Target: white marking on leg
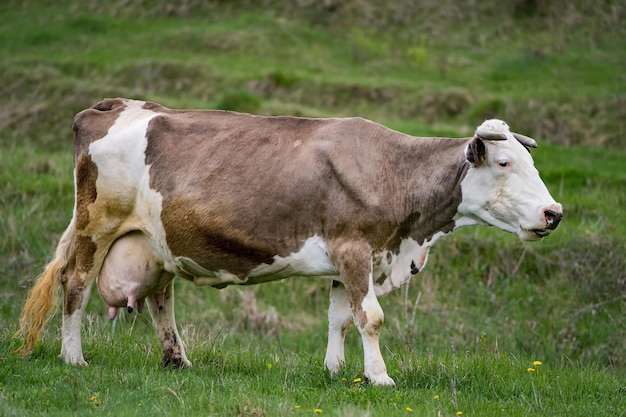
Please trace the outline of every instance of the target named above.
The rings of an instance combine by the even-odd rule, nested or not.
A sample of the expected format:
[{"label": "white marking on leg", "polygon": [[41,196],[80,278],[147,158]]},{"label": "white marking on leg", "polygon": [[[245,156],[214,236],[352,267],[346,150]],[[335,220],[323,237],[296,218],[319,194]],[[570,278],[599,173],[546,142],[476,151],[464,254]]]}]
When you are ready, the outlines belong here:
[{"label": "white marking on leg", "polygon": [[84,359],[82,351],[82,342],[81,338],[82,322],[82,318],[88,302],[94,280],[92,280],[86,284],[85,290],[83,291],[80,306],[73,312],[69,315],[63,315],[62,330],[62,345],[60,357],[68,364],[87,365],[87,363]]},{"label": "white marking on leg", "polygon": [[346,291],[344,285],[335,287],[331,287],[330,298],[330,303],[328,315],[329,325],[327,350],[324,362],[326,367],[331,373],[337,372],[343,363],[345,362],[344,349],[345,336],[346,332],[353,322],[353,317]]},{"label": "white marking on leg", "polygon": [[380,350],[379,339],[384,319],[384,314],[375,294],[373,281],[372,268],[370,264],[369,285],[368,292],[362,302],[362,308],[366,315],[367,319],[363,327],[358,326],[362,339],[364,355],[364,376],[369,379],[373,385],[386,386],[394,386],[395,384],[392,378],[388,376],[385,363]]}]

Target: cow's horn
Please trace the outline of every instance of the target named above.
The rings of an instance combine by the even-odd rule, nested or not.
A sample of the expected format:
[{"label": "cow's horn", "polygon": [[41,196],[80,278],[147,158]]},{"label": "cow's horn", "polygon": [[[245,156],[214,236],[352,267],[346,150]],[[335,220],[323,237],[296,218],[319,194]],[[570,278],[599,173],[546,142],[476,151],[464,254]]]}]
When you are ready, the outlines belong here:
[{"label": "cow's horn", "polygon": [[506,140],[507,138],[506,134],[501,132],[495,132],[478,129],[476,132],[476,136],[486,140]]},{"label": "cow's horn", "polygon": [[518,133],[512,132],[513,136],[523,145],[528,147],[537,148],[537,144],[536,141],[531,138],[524,135]]}]

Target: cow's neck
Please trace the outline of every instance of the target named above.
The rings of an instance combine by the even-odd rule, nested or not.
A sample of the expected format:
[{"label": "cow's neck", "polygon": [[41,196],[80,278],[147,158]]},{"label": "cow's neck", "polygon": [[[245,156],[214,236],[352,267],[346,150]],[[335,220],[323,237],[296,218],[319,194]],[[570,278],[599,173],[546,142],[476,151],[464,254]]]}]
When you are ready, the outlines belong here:
[{"label": "cow's neck", "polygon": [[430,138],[416,138],[412,143],[411,157],[406,158],[405,163],[408,168],[402,179],[402,184],[405,190],[404,203],[400,209],[399,226],[389,242],[388,246],[391,250],[399,245],[402,239],[410,237],[420,244],[426,240],[430,239],[439,232],[448,233],[454,229],[455,225],[454,218],[461,200],[461,183],[469,167],[464,156],[464,151],[467,144],[466,140]]}]

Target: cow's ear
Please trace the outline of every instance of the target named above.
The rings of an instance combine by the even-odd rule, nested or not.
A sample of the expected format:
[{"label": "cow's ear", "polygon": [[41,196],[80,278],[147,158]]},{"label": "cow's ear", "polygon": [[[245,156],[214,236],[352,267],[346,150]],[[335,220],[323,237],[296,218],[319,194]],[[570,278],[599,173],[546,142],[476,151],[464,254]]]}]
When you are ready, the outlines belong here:
[{"label": "cow's ear", "polygon": [[477,137],[475,137],[470,143],[466,149],[465,154],[467,160],[471,163],[476,166],[480,166],[484,164],[486,157],[486,148],[483,140]]}]

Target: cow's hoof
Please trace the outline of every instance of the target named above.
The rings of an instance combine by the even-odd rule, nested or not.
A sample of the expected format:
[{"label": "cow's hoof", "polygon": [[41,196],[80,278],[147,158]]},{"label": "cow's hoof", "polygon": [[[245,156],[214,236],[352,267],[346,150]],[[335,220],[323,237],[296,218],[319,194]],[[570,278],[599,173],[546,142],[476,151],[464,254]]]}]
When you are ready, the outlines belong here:
[{"label": "cow's hoof", "polygon": [[365,380],[367,381],[371,384],[375,386],[384,386],[395,387],[395,383],[393,379],[388,376],[389,375],[383,374],[385,375],[378,376],[374,378],[375,377],[367,377],[366,375]]},{"label": "cow's hoof", "polygon": [[163,356],[161,362],[162,366],[167,367],[178,369],[183,369],[191,367],[191,362],[185,358],[167,356]]},{"label": "cow's hoof", "polygon": [[326,359],[324,363],[326,368],[330,371],[331,375],[339,371],[345,362],[344,360],[341,360],[337,358],[333,360],[327,359]]},{"label": "cow's hoof", "polygon": [[73,365],[82,366],[86,366],[89,364],[83,359],[82,355],[79,357],[71,357],[68,355],[61,354],[60,357],[66,364]]}]

